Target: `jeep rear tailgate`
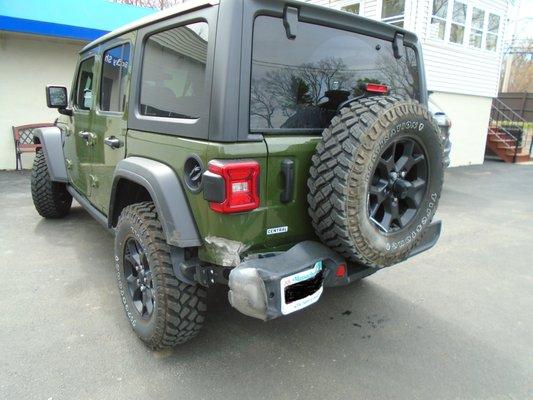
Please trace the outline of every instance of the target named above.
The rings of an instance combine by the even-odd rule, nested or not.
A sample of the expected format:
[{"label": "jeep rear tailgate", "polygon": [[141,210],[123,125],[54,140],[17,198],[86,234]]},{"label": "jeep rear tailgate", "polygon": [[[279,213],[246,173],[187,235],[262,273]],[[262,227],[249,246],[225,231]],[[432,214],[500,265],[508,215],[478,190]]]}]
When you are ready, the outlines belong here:
[{"label": "jeep rear tailgate", "polygon": [[307,180],[311,163],[311,157],[321,136],[296,136],[266,135],[265,140],[268,150],[267,173],[267,191],[266,196],[267,212],[266,229],[268,246],[287,245],[291,243],[314,238],[314,233],[307,210]]}]

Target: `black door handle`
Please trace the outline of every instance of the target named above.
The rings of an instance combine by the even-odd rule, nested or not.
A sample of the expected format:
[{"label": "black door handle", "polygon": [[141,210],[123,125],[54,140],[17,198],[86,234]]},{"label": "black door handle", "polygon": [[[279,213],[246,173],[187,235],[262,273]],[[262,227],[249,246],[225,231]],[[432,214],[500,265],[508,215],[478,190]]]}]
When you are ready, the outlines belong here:
[{"label": "black door handle", "polygon": [[283,182],[283,190],[280,196],[280,201],[283,203],[287,203],[291,201],[293,197],[294,187],[294,161],[289,159],[284,159],[281,163],[281,171]]}]

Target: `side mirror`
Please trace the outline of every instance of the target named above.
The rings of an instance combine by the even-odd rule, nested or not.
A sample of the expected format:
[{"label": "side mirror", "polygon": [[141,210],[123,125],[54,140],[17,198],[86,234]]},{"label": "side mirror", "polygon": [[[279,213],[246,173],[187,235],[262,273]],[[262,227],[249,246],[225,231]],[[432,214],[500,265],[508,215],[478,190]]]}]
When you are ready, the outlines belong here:
[{"label": "side mirror", "polygon": [[48,108],[66,109],[68,106],[68,101],[67,90],[65,86],[46,85],[46,99]]}]

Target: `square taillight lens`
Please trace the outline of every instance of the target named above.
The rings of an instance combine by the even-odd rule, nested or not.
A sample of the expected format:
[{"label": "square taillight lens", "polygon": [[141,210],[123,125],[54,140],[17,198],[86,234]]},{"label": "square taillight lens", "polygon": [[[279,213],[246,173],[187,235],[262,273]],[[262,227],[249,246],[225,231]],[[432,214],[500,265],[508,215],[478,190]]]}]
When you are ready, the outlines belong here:
[{"label": "square taillight lens", "polygon": [[258,162],[252,160],[236,161],[211,160],[208,165],[209,172],[222,178],[220,190],[224,192],[221,196],[218,196],[220,201],[210,201],[210,208],[216,212],[225,213],[232,213],[249,211],[259,207],[260,200],[259,195],[259,186],[260,166]]}]

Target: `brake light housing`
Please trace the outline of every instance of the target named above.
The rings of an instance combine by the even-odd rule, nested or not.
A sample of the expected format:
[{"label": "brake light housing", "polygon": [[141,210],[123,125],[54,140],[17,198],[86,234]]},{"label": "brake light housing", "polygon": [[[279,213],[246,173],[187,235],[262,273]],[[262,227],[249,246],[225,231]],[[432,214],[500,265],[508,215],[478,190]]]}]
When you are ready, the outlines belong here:
[{"label": "brake light housing", "polygon": [[387,94],[389,91],[389,87],[386,85],[379,84],[373,83],[365,83],[364,86],[364,90],[367,92],[372,93]]},{"label": "brake light housing", "polygon": [[203,175],[203,183],[204,199],[208,200],[211,210],[216,212],[226,214],[250,211],[259,207],[260,202],[259,191],[260,164],[254,160],[211,160],[208,164],[208,170]]}]

